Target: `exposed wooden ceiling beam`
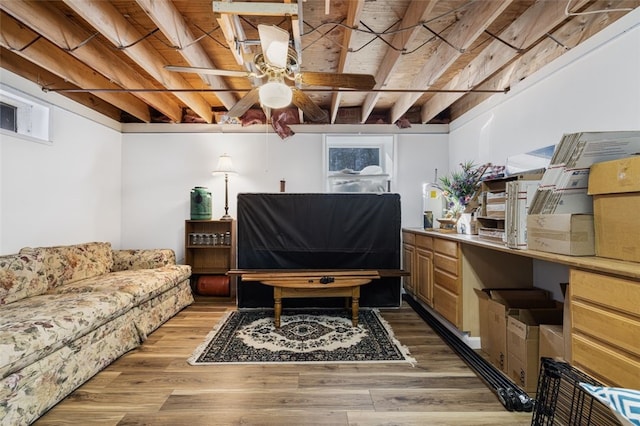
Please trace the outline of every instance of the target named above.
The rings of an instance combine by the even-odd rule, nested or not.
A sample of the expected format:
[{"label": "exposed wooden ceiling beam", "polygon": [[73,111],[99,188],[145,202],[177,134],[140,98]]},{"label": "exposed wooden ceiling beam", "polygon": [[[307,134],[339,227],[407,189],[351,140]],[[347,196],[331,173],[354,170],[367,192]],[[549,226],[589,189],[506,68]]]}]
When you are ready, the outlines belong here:
[{"label": "exposed wooden ceiling beam", "polygon": [[[351,42],[353,31],[351,28],[356,27],[359,22],[364,6],[365,0],[353,0],[348,2],[348,8],[346,20],[347,29],[345,27],[342,43],[342,45],[346,47],[340,50],[340,54],[337,71],[339,73],[345,72],[349,63],[349,51],[351,47]],[[330,123],[335,123],[340,103],[341,97],[341,93],[333,93],[331,101],[331,114]]]},{"label": "exposed wooden ceiling beam", "polygon": [[[152,89],[156,87],[137,71],[122,60],[114,53],[97,42],[86,42],[94,35],[81,28],[59,10],[53,7],[47,2],[8,1],[10,2],[0,2],[0,8],[48,39],[62,49],[67,51],[73,56],[93,68],[112,81],[125,88],[141,89],[145,88]],[[140,98],[175,122],[180,122],[182,118],[182,109],[173,96],[168,94],[148,93],[138,93],[133,95]]]},{"label": "exposed wooden ceiling beam", "polygon": [[298,3],[278,3],[256,2],[241,2],[219,1],[213,1],[212,4],[213,11],[216,13],[220,13],[240,15],[269,16],[279,16],[298,15]]},{"label": "exposed wooden ceiling beam", "polygon": [[[497,36],[502,40],[507,40],[511,45],[520,50],[525,50],[530,47],[546,34],[566,19],[564,12],[566,2],[544,1],[535,3],[520,16],[504,31]],[[469,90],[475,87],[517,56],[519,52],[515,49],[507,47],[501,40],[493,40],[478,56],[444,86],[444,90]],[[423,105],[421,111],[421,121],[426,123],[458,99],[464,95],[457,93],[439,93]],[[589,0],[576,0],[572,7],[577,8],[583,7]]]},{"label": "exposed wooden ceiling beam", "polygon": [[[246,71],[253,71],[250,61],[253,59],[253,48],[245,44],[246,38],[244,31],[237,15],[223,14],[217,14],[216,19],[225,39],[226,42],[238,65],[242,65]],[[249,61],[245,59],[249,57]]]},{"label": "exposed wooden ceiling beam", "polygon": [[[148,73],[165,87],[185,89],[191,88],[184,78],[177,73],[171,72],[164,69],[167,64],[149,42],[143,39],[143,37],[110,2],[95,0],[64,0],[67,5],[111,41],[117,47],[128,46],[123,49],[124,53],[137,63]],[[211,106],[202,96],[196,93],[182,92],[173,93],[198,115],[208,123],[212,123],[213,117]]]},{"label": "exposed wooden ceiling beam", "polygon": [[[390,78],[393,71],[397,65],[403,49],[412,41],[417,32],[416,24],[420,23],[434,8],[438,0],[412,0],[405,12],[403,19],[399,26],[402,29],[407,29],[396,34],[393,38],[391,44],[394,48],[389,46],[375,76],[376,84],[374,89],[379,89],[385,86]],[[365,123],[380,96],[380,93],[371,93],[366,98],[363,104],[361,114],[361,122]]]},{"label": "exposed wooden ceiling beam", "polygon": [[[454,63],[509,5],[512,0],[492,0],[473,3],[469,7],[448,33],[447,42],[439,40],[433,53],[427,60],[411,82],[409,87],[417,89],[429,89],[445,72]],[[407,93],[400,96],[391,109],[391,123],[402,117],[421,95],[421,93]]]},{"label": "exposed wooden ceiling beam", "polygon": [[[296,59],[298,64],[301,65],[302,63],[302,50],[301,35],[303,18],[302,17],[302,11],[301,2],[304,0],[298,0],[298,12],[301,14],[291,15],[291,22],[292,34],[294,50],[296,54]],[[299,123],[304,123],[304,115],[302,109],[298,108]],[[293,0],[284,0],[284,3],[290,4]]]},{"label": "exposed wooden ceiling beam", "polygon": [[[86,87],[120,89],[120,87],[110,81],[67,53],[21,24],[4,12],[0,12],[0,45],[9,50],[67,80],[80,87]],[[147,104],[130,94],[124,93],[114,93],[96,92],[95,95],[145,122],[150,122],[150,112]]]},{"label": "exposed wooden ceiling beam", "polygon": [[[11,51],[4,48],[0,48],[0,62],[3,68],[31,81],[40,86],[60,88],[75,88],[78,86],[73,85],[64,79],[33,63]],[[64,96],[115,121],[120,122],[122,117],[120,109],[90,93],[60,93]]]},{"label": "exposed wooden ceiling beam", "polygon": [[[192,33],[187,26],[181,14],[175,7],[171,1],[165,0],[136,0],[138,4],[153,21],[156,25],[173,45],[179,47],[179,52],[192,67],[217,68],[201,46],[195,40]],[[199,74],[200,78],[213,89],[228,89],[228,87],[223,79],[218,76],[206,74]],[[224,106],[229,110],[236,102],[236,98],[231,93],[221,92],[216,94]]]},{"label": "exposed wooden ceiling beam", "polygon": [[[553,33],[552,37],[546,37],[538,43],[504,67],[497,73],[476,87],[476,89],[491,90],[500,89],[506,87],[512,87],[516,84],[559,57],[569,49],[577,45],[600,31],[624,15],[623,11],[583,15],[583,19],[572,19]],[[451,105],[451,118],[455,119],[493,95],[486,93],[470,93]],[[598,0],[587,8],[584,12],[599,11],[613,9],[622,9],[628,6],[627,0]]]},{"label": "exposed wooden ceiling beam", "polygon": [[[291,15],[291,20],[293,40],[294,49],[296,53],[297,57],[298,64],[302,64],[302,43],[301,39],[302,27],[303,20],[301,2],[304,0],[298,0],[298,13],[295,15]],[[285,3],[289,3],[293,0],[285,0]]]}]

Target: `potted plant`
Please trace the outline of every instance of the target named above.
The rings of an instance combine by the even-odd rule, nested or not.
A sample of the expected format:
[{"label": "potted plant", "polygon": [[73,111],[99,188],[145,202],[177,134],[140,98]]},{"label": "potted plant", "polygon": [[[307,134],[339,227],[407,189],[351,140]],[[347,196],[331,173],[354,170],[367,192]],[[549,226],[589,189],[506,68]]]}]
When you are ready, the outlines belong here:
[{"label": "potted plant", "polygon": [[489,165],[476,166],[471,160],[460,164],[461,170],[452,172],[449,176],[440,177],[440,183],[443,190],[443,194],[447,201],[447,211],[445,217],[445,222],[441,221],[445,228],[449,225],[454,225],[463,213],[471,213],[472,208],[471,204],[474,199],[485,171]]}]

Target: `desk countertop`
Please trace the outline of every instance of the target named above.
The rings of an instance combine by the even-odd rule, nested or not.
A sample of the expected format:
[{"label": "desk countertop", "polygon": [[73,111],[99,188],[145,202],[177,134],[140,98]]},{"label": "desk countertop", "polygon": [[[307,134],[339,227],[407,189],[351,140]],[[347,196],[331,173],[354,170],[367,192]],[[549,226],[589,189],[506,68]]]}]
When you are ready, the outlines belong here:
[{"label": "desk countertop", "polygon": [[460,242],[466,244],[517,255],[566,265],[576,268],[598,272],[613,274],[640,280],[640,263],[619,260],[593,256],[570,256],[540,251],[524,249],[516,249],[510,248],[503,244],[488,241],[480,239],[477,235],[470,235],[451,233],[446,233],[435,231],[427,231],[421,228],[404,228],[403,231],[426,235]]}]

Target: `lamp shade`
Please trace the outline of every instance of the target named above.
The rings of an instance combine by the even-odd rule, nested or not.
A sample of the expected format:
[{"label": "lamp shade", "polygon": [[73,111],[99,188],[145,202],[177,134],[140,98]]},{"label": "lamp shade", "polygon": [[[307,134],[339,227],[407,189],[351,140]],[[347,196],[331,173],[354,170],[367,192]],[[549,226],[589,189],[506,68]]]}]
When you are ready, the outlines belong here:
[{"label": "lamp shade", "polygon": [[292,91],[286,84],[276,81],[270,81],[259,88],[259,95],[261,103],[265,106],[270,108],[277,109],[283,108],[289,105],[292,100]]},{"label": "lamp shade", "polygon": [[232,161],[230,155],[224,154],[219,157],[219,160],[217,166],[213,173],[225,173],[229,174],[236,173],[236,170],[234,169]]}]

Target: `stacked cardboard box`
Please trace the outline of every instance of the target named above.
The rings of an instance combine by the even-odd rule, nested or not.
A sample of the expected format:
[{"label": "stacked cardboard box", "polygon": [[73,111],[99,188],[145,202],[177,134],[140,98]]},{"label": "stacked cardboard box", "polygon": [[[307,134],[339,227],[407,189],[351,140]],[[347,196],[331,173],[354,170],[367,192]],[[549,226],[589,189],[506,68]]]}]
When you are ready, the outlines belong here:
[{"label": "stacked cardboard box", "polygon": [[[640,131],[621,131],[619,132],[584,132],[564,135],[555,150],[549,166],[542,178],[538,189],[534,195],[528,212],[527,225],[528,232],[527,239],[529,249],[551,252],[568,255],[595,255],[595,239],[593,235],[593,227],[586,224],[591,218],[572,219],[571,215],[593,215],[593,196],[587,192],[591,166],[596,163],[623,158],[640,151]],[[577,231],[574,227],[579,225],[589,229]],[[530,230],[535,229],[535,236]],[[555,226],[551,230],[548,226]]]},{"label": "stacked cardboard box", "polygon": [[540,362],[539,348],[540,342],[540,329],[544,324],[561,325],[563,318],[563,311],[560,307],[552,309],[522,309],[510,313],[507,322],[507,346],[508,354],[507,358],[508,376],[518,385],[527,392],[536,392]]},{"label": "stacked cardboard box", "polygon": [[637,217],[640,210],[640,155],[594,164],[591,168],[588,190],[593,197],[594,201],[595,233],[595,251],[597,256],[640,262],[640,241],[638,237],[640,233],[640,222]]},{"label": "stacked cardboard box", "polygon": [[539,357],[551,358],[562,361],[565,361],[565,349],[564,324],[564,317],[563,319],[563,325],[556,325],[546,324],[540,325]]},{"label": "stacked cardboard box", "polygon": [[520,309],[558,309],[558,303],[551,299],[548,291],[531,287],[532,288],[494,289],[475,289],[479,301],[481,349],[486,353],[491,363],[505,373],[508,373],[507,323],[509,315],[518,313]]}]

